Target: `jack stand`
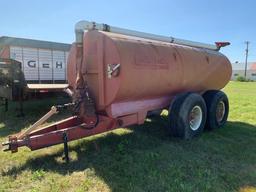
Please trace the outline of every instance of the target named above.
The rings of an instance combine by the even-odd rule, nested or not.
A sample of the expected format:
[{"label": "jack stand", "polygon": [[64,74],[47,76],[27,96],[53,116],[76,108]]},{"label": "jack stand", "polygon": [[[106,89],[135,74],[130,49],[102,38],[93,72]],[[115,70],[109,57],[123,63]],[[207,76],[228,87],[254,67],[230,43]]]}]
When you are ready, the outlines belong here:
[{"label": "jack stand", "polygon": [[64,155],[63,159],[65,159],[66,163],[69,163],[69,154],[68,145],[67,141],[68,143],[68,138],[66,132],[63,133],[64,148]]}]

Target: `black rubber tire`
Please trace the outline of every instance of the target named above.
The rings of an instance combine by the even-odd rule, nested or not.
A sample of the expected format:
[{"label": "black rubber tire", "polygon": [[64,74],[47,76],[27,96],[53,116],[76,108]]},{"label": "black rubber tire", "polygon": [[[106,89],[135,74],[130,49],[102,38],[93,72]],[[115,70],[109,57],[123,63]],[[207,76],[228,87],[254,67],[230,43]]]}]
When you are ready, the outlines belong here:
[{"label": "black rubber tire", "polygon": [[[206,103],[207,109],[207,115],[206,128],[210,130],[216,129],[224,126],[227,121],[228,116],[229,112],[229,103],[227,95],[223,92],[218,90],[210,90],[203,94],[203,97]],[[220,101],[224,101],[223,102],[225,105],[225,112],[223,118],[220,122],[218,121],[216,116],[217,106]]]},{"label": "black rubber tire", "polygon": [[[184,93],[176,96],[171,103],[169,110],[169,125],[168,130],[171,135],[175,137],[179,137],[183,139],[190,139],[201,134],[203,130],[205,125],[207,112],[206,111],[206,105],[204,100],[201,95],[200,95],[196,93]],[[191,129],[189,121],[189,116],[191,111],[195,106],[199,106],[201,108],[202,112],[202,118],[201,123],[198,129],[194,130]]]}]

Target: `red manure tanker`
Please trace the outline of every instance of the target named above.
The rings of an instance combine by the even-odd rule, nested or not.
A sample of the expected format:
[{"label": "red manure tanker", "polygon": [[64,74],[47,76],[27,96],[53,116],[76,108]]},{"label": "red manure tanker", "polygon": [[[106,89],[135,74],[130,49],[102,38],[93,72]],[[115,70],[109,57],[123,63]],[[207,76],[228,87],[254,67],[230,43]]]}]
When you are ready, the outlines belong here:
[{"label": "red manure tanker", "polygon": [[[136,124],[142,124],[149,113],[168,108],[170,122],[168,128],[169,133],[173,136],[185,139],[189,139],[200,134],[204,128],[215,129],[223,126],[227,120],[229,109],[228,99],[224,92],[220,91],[230,80],[232,69],[229,59],[219,52],[220,48],[230,44],[226,42],[218,42],[213,45],[147,33],[115,27],[105,24],[99,24],[94,22],[80,21],[75,25],[76,42],[72,44],[68,60],[68,75],[69,89],[65,90],[72,96],[72,103],[52,107],[50,111],[29,128],[21,133],[9,136],[9,140],[2,144],[6,146],[6,151],[16,152],[19,147],[26,146],[33,150],[39,149],[57,144],[64,143],[64,151],[68,162],[68,149],[67,142],[118,128]],[[74,116],[45,127],[39,126],[63,108],[68,108],[74,111]]]}]

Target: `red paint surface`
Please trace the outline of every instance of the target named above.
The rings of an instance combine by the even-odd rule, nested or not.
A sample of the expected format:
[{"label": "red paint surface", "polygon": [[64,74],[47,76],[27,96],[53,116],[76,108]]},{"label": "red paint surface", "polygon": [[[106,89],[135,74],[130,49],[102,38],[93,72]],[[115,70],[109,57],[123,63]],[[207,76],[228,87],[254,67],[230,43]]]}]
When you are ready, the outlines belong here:
[{"label": "red paint surface", "polygon": [[[68,75],[69,82],[73,87],[77,74],[76,68],[82,72],[83,76],[87,81],[94,94],[98,110],[109,111],[108,108],[117,103],[129,103],[137,101],[166,97],[170,98],[180,92],[193,91],[198,93],[211,89],[220,89],[224,87],[230,79],[232,71],[231,65],[228,59],[219,52],[196,48],[189,47],[143,39],[103,32],[95,31],[91,31],[84,34],[83,49],[83,56],[81,64],[78,57],[74,58],[75,57],[71,54],[67,69],[71,71]],[[107,73],[108,64],[116,64],[120,62],[120,74],[116,77],[108,78]],[[112,110],[113,114],[119,113]],[[74,44],[72,50],[76,49]],[[156,109],[161,106],[155,106]],[[108,113],[109,117],[112,114]]]}]

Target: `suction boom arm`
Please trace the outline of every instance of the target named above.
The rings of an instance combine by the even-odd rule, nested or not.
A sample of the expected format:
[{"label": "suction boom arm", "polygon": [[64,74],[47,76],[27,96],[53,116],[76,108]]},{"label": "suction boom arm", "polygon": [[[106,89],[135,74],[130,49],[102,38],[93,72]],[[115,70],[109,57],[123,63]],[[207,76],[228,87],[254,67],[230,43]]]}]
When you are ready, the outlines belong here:
[{"label": "suction boom arm", "polygon": [[[159,41],[173,43],[181,45],[189,46],[199,48],[203,48],[211,50],[218,51],[223,46],[220,46],[222,42],[217,42],[218,43],[212,44],[208,44],[187,40],[181,39],[159,35],[131,30],[123,28],[116,27],[105,24],[100,24],[95,22],[91,22],[83,20],[83,21],[78,22],[75,26],[76,40],[77,43],[82,43],[82,42],[84,31],[91,30],[97,30],[109,32],[126,35],[131,36]],[[223,43],[227,43],[225,42],[223,42]]]}]

